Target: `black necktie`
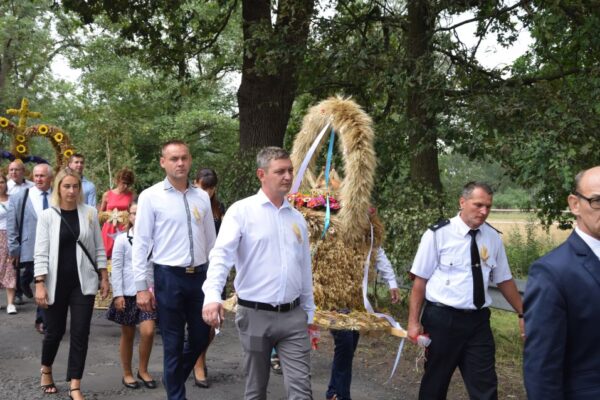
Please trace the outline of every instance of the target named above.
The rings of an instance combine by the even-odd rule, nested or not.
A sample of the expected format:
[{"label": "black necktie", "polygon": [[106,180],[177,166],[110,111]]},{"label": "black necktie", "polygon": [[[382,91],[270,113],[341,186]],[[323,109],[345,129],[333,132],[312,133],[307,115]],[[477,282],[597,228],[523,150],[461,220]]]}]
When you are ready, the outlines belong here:
[{"label": "black necktie", "polygon": [[481,267],[481,262],[476,239],[476,236],[479,230],[470,230],[469,234],[471,237],[471,249],[470,247],[471,255],[472,272],[473,284],[473,303],[477,309],[481,308],[485,302],[485,297],[483,285],[483,277]]},{"label": "black necktie", "polygon": [[43,200],[43,210],[47,209],[49,205],[47,195],[48,197],[48,192],[44,191],[46,192],[42,192]]}]

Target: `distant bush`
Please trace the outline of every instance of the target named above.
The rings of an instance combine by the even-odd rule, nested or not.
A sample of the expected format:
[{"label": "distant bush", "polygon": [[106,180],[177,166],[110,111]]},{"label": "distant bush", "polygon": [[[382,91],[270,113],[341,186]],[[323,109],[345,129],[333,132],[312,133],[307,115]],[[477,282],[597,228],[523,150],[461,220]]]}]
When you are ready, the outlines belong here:
[{"label": "distant bush", "polygon": [[493,200],[494,208],[507,209],[529,209],[531,206],[531,196],[526,190],[519,188],[508,188],[500,192],[494,194]]},{"label": "distant bush", "polygon": [[505,242],[505,246],[509,264],[513,275],[517,278],[526,278],[528,274],[528,269],[532,263],[552,249],[558,244],[554,241],[549,233],[536,233],[536,228],[540,226],[531,221],[527,221],[524,235],[517,228],[510,235],[509,239]]}]

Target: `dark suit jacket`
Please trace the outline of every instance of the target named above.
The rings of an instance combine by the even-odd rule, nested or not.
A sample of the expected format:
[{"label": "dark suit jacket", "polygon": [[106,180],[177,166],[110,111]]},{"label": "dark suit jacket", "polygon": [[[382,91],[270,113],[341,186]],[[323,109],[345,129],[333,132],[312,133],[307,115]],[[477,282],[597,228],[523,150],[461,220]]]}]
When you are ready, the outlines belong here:
[{"label": "dark suit jacket", "polygon": [[558,399],[581,400],[600,400],[600,261],[590,248],[577,233],[573,232],[567,241],[535,262],[530,269],[524,300],[526,339],[524,353],[524,378],[529,400],[549,400]]}]

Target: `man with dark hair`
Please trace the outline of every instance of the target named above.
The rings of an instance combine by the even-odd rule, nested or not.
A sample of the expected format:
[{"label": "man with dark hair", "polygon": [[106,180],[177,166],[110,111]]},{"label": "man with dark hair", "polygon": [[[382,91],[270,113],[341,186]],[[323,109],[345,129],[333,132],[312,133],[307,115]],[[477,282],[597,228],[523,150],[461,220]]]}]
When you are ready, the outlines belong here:
[{"label": "man with dark hair", "polygon": [[[159,325],[163,339],[164,357],[164,382],[168,400],[185,400],[185,383],[198,357],[208,344],[209,326],[202,320],[202,307],[204,300],[202,289],[208,267],[208,254],[214,244],[216,235],[209,197],[204,191],[191,185],[188,176],[192,163],[192,158],[187,145],[178,139],[163,144],[161,151],[160,164],[167,176],[164,180],[145,190],[139,195],[133,246],[133,261],[134,277],[137,290],[137,304],[144,311],[157,310]],[[154,279],[154,294],[149,291],[147,275],[148,257],[152,251]],[[184,330],[187,323],[189,339],[184,343]]]},{"label": "man with dark hair", "polygon": [[236,274],[234,284],[238,299],[236,322],[245,356],[246,381],[245,400],[266,400],[269,376],[271,350],[275,346],[279,354],[288,399],[312,399],[310,376],[310,344],[307,325],[312,323],[315,308],[312,287],[311,257],[306,223],[302,215],[289,204],[286,197],[291,187],[293,176],[293,167],[288,153],[279,147],[266,147],[257,154],[257,175],[261,183],[261,189],[254,195],[234,203],[226,213],[215,246],[210,255],[210,265],[207,279],[203,286],[205,297],[203,317],[208,324],[218,328],[224,319],[221,293],[231,267],[235,264]]},{"label": "man with dark hair", "polygon": [[420,387],[419,400],[446,400],[448,385],[457,366],[460,370],[470,398],[483,400],[497,399],[497,379],[495,369],[495,345],[490,326],[490,310],[491,299],[487,292],[488,283],[493,282],[518,314],[520,327],[523,333],[522,310],[522,301],[510,272],[504,247],[498,231],[485,222],[491,209],[493,192],[489,185],[479,182],[469,182],[464,187],[459,201],[460,213],[450,220],[442,220],[424,232],[410,273],[415,277],[410,298],[408,329],[408,335],[411,341],[416,342],[419,335],[427,333],[432,341],[428,348],[424,374]]},{"label": "man with dark hair", "polygon": [[576,227],[564,243],[533,263],[530,268],[524,299],[526,330],[527,337],[524,350],[524,380],[528,398],[550,400],[556,399],[585,400],[600,400],[600,329],[598,324],[600,314],[600,165],[576,174],[574,191],[568,197],[568,205],[576,220]]},{"label": "man with dark hair", "polygon": [[68,167],[78,172],[81,177],[82,183],[82,191],[85,204],[95,207],[97,203],[96,192],[96,188],[94,184],[90,181],[83,175],[83,171],[85,166],[85,159],[84,155],[79,153],[75,153],[69,158]]}]

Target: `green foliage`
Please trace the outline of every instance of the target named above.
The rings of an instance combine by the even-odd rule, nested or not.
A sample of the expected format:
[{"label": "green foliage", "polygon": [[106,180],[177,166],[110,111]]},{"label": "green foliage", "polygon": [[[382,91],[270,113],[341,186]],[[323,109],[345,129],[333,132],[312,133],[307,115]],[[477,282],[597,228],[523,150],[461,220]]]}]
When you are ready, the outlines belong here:
[{"label": "green foliage", "polygon": [[493,200],[494,208],[505,209],[520,209],[522,210],[531,208],[531,197],[529,193],[525,190],[520,188],[507,188],[506,190],[499,192],[495,192]]},{"label": "green foliage", "polygon": [[508,240],[505,241],[505,247],[507,256],[513,275],[518,278],[526,278],[531,264],[549,251],[558,245],[552,238],[548,231],[540,232],[538,228],[532,219],[525,224],[524,234],[518,228],[511,232]]}]

